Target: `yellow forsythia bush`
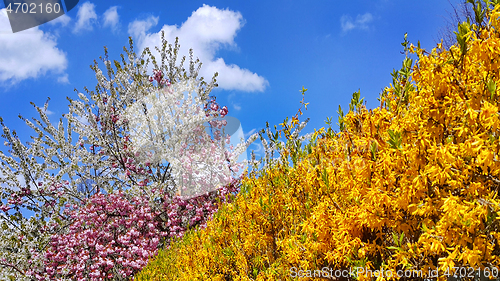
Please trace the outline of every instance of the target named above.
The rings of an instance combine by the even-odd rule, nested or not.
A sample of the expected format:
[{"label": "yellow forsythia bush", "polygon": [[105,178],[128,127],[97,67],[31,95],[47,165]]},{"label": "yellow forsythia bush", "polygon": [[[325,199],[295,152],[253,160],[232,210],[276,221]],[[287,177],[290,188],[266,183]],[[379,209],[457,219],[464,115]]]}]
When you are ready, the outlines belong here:
[{"label": "yellow forsythia bush", "polygon": [[[349,113],[339,116],[340,132],[336,133],[329,128],[316,131],[306,146],[288,145],[281,150],[281,160],[259,172],[252,172],[243,179],[241,191],[232,203],[223,205],[204,230],[191,231],[182,240],[161,251],[134,280],[294,280],[302,275],[307,280],[327,278],[329,274],[343,275],[350,270],[347,280],[398,280],[396,274],[405,270],[421,271],[424,276],[407,276],[399,280],[423,280],[425,274],[433,273],[444,281],[447,275],[471,276],[471,273],[496,276],[500,265],[500,201],[498,194],[500,187],[500,121],[499,117],[500,83],[500,5],[485,14],[487,24],[475,25],[464,23],[459,26],[455,45],[446,50],[441,45],[429,52],[405,42],[406,57],[402,69],[393,73],[393,83],[380,95],[381,106],[368,111],[359,99],[359,92],[354,94]],[[409,58],[412,54],[419,57],[415,63]]]}]

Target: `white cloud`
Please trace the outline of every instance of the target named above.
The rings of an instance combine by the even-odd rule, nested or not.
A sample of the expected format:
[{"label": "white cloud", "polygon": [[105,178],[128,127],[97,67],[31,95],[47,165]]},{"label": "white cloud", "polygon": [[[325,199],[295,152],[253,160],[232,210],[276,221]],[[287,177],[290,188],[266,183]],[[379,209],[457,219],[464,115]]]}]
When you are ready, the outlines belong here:
[{"label": "white cloud", "polygon": [[257,156],[263,156],[264,154],[264,148],[262,144],[258,142],[255,142],[251,144],[254,145],[258,148],[254,149],[250,149],[249,147],[248,151],[250,152],[254,151],[252,152]]},{"label": "white cloud", "polygon": [[97,19],[97,15],[95,12],[95,7],[94,3],[86,2],[79,6],[79,8],[77,14],[77,21],[74,27],[73,32],[76,33],[83,30],[92,30],[93,26]]},{"label": "white cloud", "polygon": [[103,15],[103,23],[104,27],[110,27],[113,31],[117,31],[119,22],[119,16],[117,12],[117,6],[113,6],[106,10],[104,14]]},{"label": "white cloud", "polygon": [[220,49],[229,47],[236,48],[234,39],[238,30],[245,24],[242,15],[238,12],[227,10],[222,10],[206,5],[204,5],[198,9],[179,27],[175,25],[164,25],[158,33],[148,33],[148,29],[158,24],[158,17],[151,16],[145,20],[137,20],[129,24],[129,34],[133,36],[141,50],[146,47],[150,47],[154,55],[158,56],[153,47],[161,45],[161,31],[164,31],[166,40],[170,43],[175,42],[175,38],[179,36],[179,42],[181,46],[180,55],[187,55],[189,48],[193,49],[195,58],[198,57],[203,64],[200,75],[209,81],[215,72],[219,73],[217,81],[220,88],[228,90],[238,90],[250,92],[259,91],[263,91],[269,83],[266,79],[247,69],[243,69],[236,65],[232,64],[227,65],[222,58],[216,58],[216,52]]},{"label": "white cloud", "polygon": [[59,77],[58,76],[57,82],[58,82],[62,84],[69,84],[68,74],[65,73],[65,74]]},{"label": "white cloud", "polygon": [[207,63],[204,63],[204,71],[209,75],[202,75],[210,79],[214,72],[218,72],[217,82],[221,88],[229,90],[241,90],[250,92],[259,91],[263,91],[268,84],[267,80],[257,74],[250,71],[246,69],[242,69],[238,66],[234,64],[227,65],[222,58],[217,58],[216,61],[212,60]]},{"label": "white cloud", "polygon": [[343,15],[340,20],[341,24],[341,27],[343,32],[347,32],[354,29],[360,29],[365,30],[369,29],[369,25],[368,24],[373,20],[373,16],[369,13],[366,13],[362,15],[358,14],[355,20],[353,20],[351,16],[347,15]]},{"label": "white cloud", "polygon": [[157,25],[158,23],[159,17],[155,17],[151,16],[144,20],[135,20],[134,22],[130,23],[128,27],[128,31],[130,35],[136,38],[136,40],[143,41],[144,41],[146,34],[147,31],[152,27]]},{"label": "white cloud", "polygon": [[241,106],[237,104],[233,103],[232,105],[235,110],[237,111],[241,110]]},{"label": "white cloud", "polygon": [[55,37],[40,30],[36,27],[16,33],[12,33],[7,15],[5,9],[0,9],[0,82],[4,82],[9,80],[14,83],[30,78],[35,78],[46,73],[48,71],[52,71],[56,73],[63,73],[67,66],[67,61],[66,54],[56,47],[57,43]]},{"label": "white cloud", "polygon": [[43,110],[43,107],[42,109],[42,113],[43,111],[46,115],[50,115],[54,114],[54,112],[47,109],[48,110]]},{"label": "white cloud", "polygon": [[256,129],[255,128],[253,129],[248,132],[244,133],[244,138],[246,139],[248,138],[256,132]]},{"label": "white cloud", "polygon": [[65,14],[63,14],[57,18],[48,22],[48,24],[52,25],[61,24],[62,26],[66,26],[71,20],[71,18]]}]

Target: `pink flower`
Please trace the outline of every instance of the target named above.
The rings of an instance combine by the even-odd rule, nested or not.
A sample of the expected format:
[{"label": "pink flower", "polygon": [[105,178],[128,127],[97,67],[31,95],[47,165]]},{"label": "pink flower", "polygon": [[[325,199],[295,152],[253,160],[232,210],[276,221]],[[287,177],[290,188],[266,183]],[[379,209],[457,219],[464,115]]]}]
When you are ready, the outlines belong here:
[{"label": "pink flower", "polygon": [[1,205],[0,208],[0,210],[4,211],[5,212],[6,212],[11,209],[9,206],[5,205]]},{"label": "pink flower", "polygon": [[223,117],[227,115],[228,114],[228,110],[227,106],[224,106],[220,111],[221,116],[223,116]]}]

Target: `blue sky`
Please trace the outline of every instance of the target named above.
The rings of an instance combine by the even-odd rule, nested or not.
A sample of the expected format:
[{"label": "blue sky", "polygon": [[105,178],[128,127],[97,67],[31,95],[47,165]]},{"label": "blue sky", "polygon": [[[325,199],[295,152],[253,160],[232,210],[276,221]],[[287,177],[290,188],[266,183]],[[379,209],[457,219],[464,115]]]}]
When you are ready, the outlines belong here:
[{"label": "blue sky", "polygon": [[[37,113],[28,102],[32,101],[41,106],[50,96],[49,117],[55,122],[68,110],[66,97],[77,98],[76,88],[81,93],[85,86],[93,90],[96,84],[94,73],[89,66],[102,55],[104,45],[109,49],[111,59],[119,60],[124,46],[128,46],[128,37],[132,36],[138,49],[159,43],[159,32],[164,29],[170,42],[178,35],[183,48],[193,47],[195,56],[203,62],[202,75],[208,79],[219,70],[219,88],[213,91],[219,103],[229,107],[229,115],[240,119],[245,133],[264,128],[266,120],[272,125],[281,123],[285,117],[295,114],[300,104],[302,86],[308,89],[305,101],[310,103],[304,117],[312,118],[305,132],[325,126],[326,117],[333,117],[336,122],[339,103],[347,112],[352,93],[360,89],[369,109],[376,107],[380,91],[391,82],[390,74],[394,68],[399,69],[403,59],[401,43],[406,31],[410,42],[416,43],[419,39],[423,48],[430,49],[440,40],[440,33],[451,19],[452,5],[458,6],[460,1],[399,1],[393,0],[347,1],[320,0],[314,1],[261,1],[147,1],[110,0],[106,1],[82,1],[66,15],[43,25],[13,34],[4,9],[0,13],[0,115],[11,129],[15,129],[26,142],[32,131],[16,116],[34,117]],[[258,149],[258,145],[252,145],[252,149]]]}]

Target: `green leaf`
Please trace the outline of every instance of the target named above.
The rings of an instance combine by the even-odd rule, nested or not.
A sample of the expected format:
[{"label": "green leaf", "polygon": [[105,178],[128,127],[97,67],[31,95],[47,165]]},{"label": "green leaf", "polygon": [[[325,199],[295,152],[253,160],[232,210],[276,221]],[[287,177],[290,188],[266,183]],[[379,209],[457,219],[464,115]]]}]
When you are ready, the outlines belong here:
[{"label": "green leaf", "polygon": [[259,272],[257,268],[253,268],[253,275],[255,279],[257,277]]},{"label": "green leaf", "polygon": [[424,224],[426,223],[422,223],[422,229],[424,233],[426,233],[428,229],[426,225]]},{"label": "green leaf", "polygon": [[398,237],[399,238],[397,234],[394,232],[393,231],[392,236],[393,240],[395,244],[399,246],[398,241],[399,241]]},{"label": "green leaf", "polygon": [[339,119],[339,123],[338,123],[340,131],[344,131],[345,128],[344,123],[344,114],[340,105],[339,104],[339,108],[337,112],[339,114],[338,121]]},{"label": "green leaf", "polygon": [[349,106],[350,110],[350,112],[353,111],[357,110],[362,103],[364,99],[363,97],[360,101],[360,90],[356,91],[358,92],[354,92]]},{"label": "green leaf", "polygon": [[330,184],[329,186],[329,181],[328,174],[325,167],[324,169],[323,167],[322,178],[322,179],[326,186],[329,188]]},{"label": "green leaf", "polygon": [[490,99],[493,100],[494,96],[494,95],[496,92],[497,86],[495,81],[490,78],[488,82],[486,84],[487,88],[490,93]]},{"label": "green leaf", "polygon": [[390,247],[386,247],[389,249],[398,251],[402,251],[402,248],[400,247],[388,246]]},{"label": "green leaf", "polygon": [[227,247],[229,248],[224,248],[222,251],[225,256],[227,256],[232,257],[234,254],[231,248]]},{"label": "green leaf", "polygon": [[372,160],[375,161],[376,159],[377,154],[378,150],[378,146],[377,142],[373,141],[370,145],[370,149],[371,155]]},{"label": "green leaf", "polygon": [[402,149],[402,139],[401,134],[400,132],[396,132],[392,130],[389,130],[387,131],[390,137],[390,138],[387,142],[390,146],[391,148],[399,150]]},{"label": "green leaf", "polygon": [[467,22],[463,22],[458,25],[458,32],[454,32],[456,35],[457,43],[459,44],[461,51],[462,56],[464,56],[466,54],[467,50],[467,34],[469,33],[470,29],[470,24]]}]

